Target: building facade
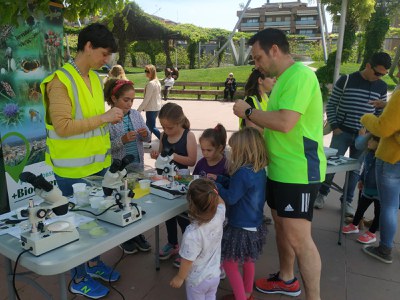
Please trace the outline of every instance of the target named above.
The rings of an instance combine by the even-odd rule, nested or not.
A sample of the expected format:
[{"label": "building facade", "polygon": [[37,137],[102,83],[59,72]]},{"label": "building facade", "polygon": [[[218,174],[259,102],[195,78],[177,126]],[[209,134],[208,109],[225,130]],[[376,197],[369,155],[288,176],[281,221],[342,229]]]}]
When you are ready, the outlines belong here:
[{"label": "building facade", "polygon": [[[321,37],[321,27],[317,7],[308,7],[307,4],[300,1],[281,3],[271,3],[267,0],[266,4],[258,8],[251,8],[247,9],[238,27],[238,31],[255,33],[266,28],[277,28],[289,34],[303,35],[312,38]],[[239,18],[243,11],[238,11],[237,15]]]}]

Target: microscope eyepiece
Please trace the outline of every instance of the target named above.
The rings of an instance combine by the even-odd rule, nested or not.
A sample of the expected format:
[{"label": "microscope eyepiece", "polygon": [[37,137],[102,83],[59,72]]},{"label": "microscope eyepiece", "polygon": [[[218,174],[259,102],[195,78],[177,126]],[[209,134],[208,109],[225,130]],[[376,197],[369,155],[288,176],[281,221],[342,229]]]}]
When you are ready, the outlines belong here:
[{"label": "microscope eyepiece", "polygon": [[41,174],[37,176],[30,172],[24,172],[20,174],[19,179],[24,182],[30,183],[34,188],[41,189],[47,192],[51,191],[53,189],[53,185],[46,180],[43,176],[42,174]]}]

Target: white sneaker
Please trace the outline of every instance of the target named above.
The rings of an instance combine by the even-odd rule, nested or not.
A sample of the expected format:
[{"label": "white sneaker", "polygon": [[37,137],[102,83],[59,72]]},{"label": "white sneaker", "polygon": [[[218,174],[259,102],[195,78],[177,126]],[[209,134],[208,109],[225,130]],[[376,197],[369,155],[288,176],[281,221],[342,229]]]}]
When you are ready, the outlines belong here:
[{"label": "white sneaker", "polygon": [[345,216],[348,216],[353,217],[355,213],[355,209],[352,207],[351,203],[350,203],[346,201],[345,212]]},{"label": "white sneaker", "polygon": [[314,203],[314,208],[321,209],[323,208],[326,200],[327,196],[320,193],[318,193],[317,197]]},{"label": "white sneaker", "polygon": [[144,148],[146,149],[150,149],[152,147],[151,144],[152,143],[148,143],[144,142],[143,145]]}]

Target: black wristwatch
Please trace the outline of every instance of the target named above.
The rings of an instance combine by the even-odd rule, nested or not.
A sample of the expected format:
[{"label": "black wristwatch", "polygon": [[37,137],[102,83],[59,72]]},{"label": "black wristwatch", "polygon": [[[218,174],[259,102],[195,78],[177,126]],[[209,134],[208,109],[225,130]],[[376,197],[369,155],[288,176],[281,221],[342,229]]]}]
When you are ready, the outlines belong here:
[{"label": "black wristwatch", "polygon": [[254,108],[249,107],[251,108],[246,109],[245,111],[245,115],[247,118],[247,119],[251,120],[250,117],[251,113],[252,115],[253,109]]}]

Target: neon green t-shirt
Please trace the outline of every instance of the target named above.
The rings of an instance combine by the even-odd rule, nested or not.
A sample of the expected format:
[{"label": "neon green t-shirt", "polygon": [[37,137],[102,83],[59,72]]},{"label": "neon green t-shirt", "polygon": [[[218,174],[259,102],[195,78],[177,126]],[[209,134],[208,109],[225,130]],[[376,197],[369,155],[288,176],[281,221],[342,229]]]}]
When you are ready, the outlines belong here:
[{"label": "neon green t-shirt", "polygon": [[301,116],[295,127],[287,133],[266,129],[264,131],[264,136],[269,157],[268,176],[272,180],[284,183],[306,184],[322,182],[325,178],[326,166],[326,159],[323,148],[323,104],[318,81],[314,72],[301,63],[295,63],[281,74],[276,83],[270,96],[267,111],[289,110],[299,112]]}]

